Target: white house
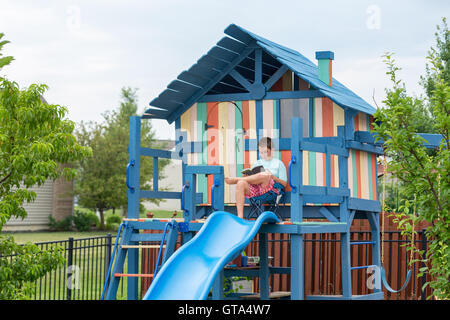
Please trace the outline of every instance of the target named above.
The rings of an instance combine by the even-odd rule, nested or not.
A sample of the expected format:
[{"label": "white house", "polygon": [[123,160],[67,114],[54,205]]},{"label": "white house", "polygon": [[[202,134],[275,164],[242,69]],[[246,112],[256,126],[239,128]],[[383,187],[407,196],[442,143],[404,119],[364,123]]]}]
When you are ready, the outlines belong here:
[{"label": "white house", "polygon": [[52,215],[56,220],[60,220],[68,216],[72,215],[74,202],[73,196],[71,193],[73,189],[73,181],[67,181],[63,176],[54,181],[48,179],[41,187],[35,186],[30,189],[36,192],[36,198],[34,202],[30,203],[25,203],[24,207],[28,214],[26,218],[22,220],[21,218],[14,218],[8,221],[3,227],[2,231],[32,231],[47,230],[49,227],[49,215]]}]

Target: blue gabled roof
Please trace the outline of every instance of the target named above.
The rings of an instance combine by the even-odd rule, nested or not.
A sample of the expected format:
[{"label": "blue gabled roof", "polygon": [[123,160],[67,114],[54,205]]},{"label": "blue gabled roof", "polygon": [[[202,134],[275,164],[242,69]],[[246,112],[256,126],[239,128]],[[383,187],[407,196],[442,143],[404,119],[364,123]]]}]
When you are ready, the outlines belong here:
[{"label": "blue gabled roof", "polygon": [[278,44],[259,36],[236,25],[232,24],[224,32],[240,41],[248,41],[249,37],[255,40],[259,46],[267,51],[281,63],[285,65],[298,76],[309,83],[339,105],[344,106],[367,113],[372,114],[377,110],[333,77],[332,88],[318,78],[318,67],[303,55],[296,51]]},{"label": "blue gabled roof", "polygon": [[[218,86],[225,92],[216,93],[225,93],[229,88],[239,90],[239,84],[233,82],[233,78],[223,79],[227,72],[229,65],[243,57],[256,45],[270,54],[266,57],[272,59],[266,65],[276,69],[277,64],[284,65],[302,79],[309,83],[314,88],[342,107],[346,107],[369,114],[373,114],[377,110],[334,78],[332,88],[318,78],[318,66],[298,52],[273,42],[257,35],[234,24],[232,24],[225,29],[225,34],[229,36],[221,39],[207,54],[203,56],[188,70],[183,72],[156,98],[151,101],[149,105],[157,108],[150,108],[144,113],[152,115],[148,117],[166,119],[171,123],[174,119],[174,114],[180,114],[186,110],[206,93],[214,93]],[[246,67],[244,61],[240,65],[245,72]]]}]

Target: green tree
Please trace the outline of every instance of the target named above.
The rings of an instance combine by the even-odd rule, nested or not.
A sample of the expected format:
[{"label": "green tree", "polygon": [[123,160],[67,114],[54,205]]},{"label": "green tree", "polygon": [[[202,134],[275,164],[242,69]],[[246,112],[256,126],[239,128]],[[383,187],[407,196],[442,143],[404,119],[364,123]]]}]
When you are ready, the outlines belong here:
[{"label": "green tree", "polygon": [[394,220],[403,234],[411,236],[415,232],[414,227],[418,222],[425,221],[431,223],[426,232],[431,240],[425,258],[422,252],[413,246],[407,249],[417,251],[422,254],[422,259],[426,264],[419,275],[426,271],[431,275],[431,281],[426,283],[433,289],[433,295],[440,299],[450,299],[450,232],[449,228],[450,216],[450,180],[448,174],[450,170],[450,143],[449,139],[450,125],[450,87],[442,76],[442,60],[432,50],[430,54],[427,58],[431,66],[430,71],[435,80],[429,101],[434,118],[434,130],[443,136],[442,142],[436,151],[431,155],[423,145],[424,139],[419,136],[415,126],[415,108],[419,103],[418,98],[409,96],[406,91],[404,83],[396,77],[398,69],[391,54],[385,54],[385,59],[388,69],[387,73],[390,77],[393,87],[386,90],[385,108],[378,108],[375,114],[375,122],[374,130],[385,142],[385,154],[389,160],[388,169],[394,177],[402,182],[402,191],[405,197]]},{"label": "green tree", "polygon": [[[441,26],[437,25],[437,30],[435,33],[436,47],[430,49],[433,54],[436,55],[439,60],[439,64],[437,67],[439,70],[440,78],[445,84],[450,84],[450,32],[448,28],[447,22],[445,17],[443,17]],[[427,96],[430,101],[434,94],[435,89],[435,84],[438,82],[436,77],[437,73],[432,69],[436,67],[432,64],[426,64],[426,72],[425,76],[421,76],[421,83],[425,90]]]},{"label": "green tree", "polygon": [[[123,208],[126,212],[127,206],[126,168],[128,161],[129,117],[137,114],[137,98],[136,89],[128,88],[123,88],[121,92],[121,101],[118,109],[102,114],[105,120],[103,124],[93,123],[81,123],[77,131],[78,141],[83,145],[92,147],[93,156],[80,162],[80,174],[75,182],[75,191],[80,205],[90,209],[99,211],[102,228],[104,225],[104,210]],[[151,183],[153,166],[152,159],[142,157],[141,162],[141,189],[151,189]],[[150,121],[143,121],[141,131],[141,145],[152,148],[160,148],[164,147],[155,141]],[[163,177],[161,173],[163,169],[170,161],[160,159],[159,164],[160,179]]]},{"label": "green tree", "polygon": [[[12,218],[24,218],[28,215],[22,205],[26,202],[32,202],[36,196],[35,192],[30,190],[31,186],[41,185],[48,179],[55,179],[62,175],[68,179],[73,179],[76,173],[75,169],[59,164],[65,164],[82,159],[90,154],[90,149],[79,145],[72,133],[74,129],[74,123],[66,118],[67,109],[59,105],[47,104],[42,97],[47,88],[45,84],[32,84],[28,88],[20,89],[17,83],[0,76],[0,230],[7,221]],[[17,246],[12,237],[0,237],[0,251],[2,255],[13,255],[12,258],[1,258],[0,269],[0,298],[5,299],[25,298],[30,294],[34,281],[60,264],[63,258],[61,250],[43,251],[38,249],[35,245],[29,244],[23,247]],[[2,57],[0,61],[0,69],[13,61],[12,57]],[[0,50],[5,44],[9,41],[0,41]]]},{"label": "green tree", "polygon": [[[425,68],[425,75],[420,77],[420,83],[425,91],[426,97],[419,106],[415,107],[415,119],[412,124],[416,126],[418,131],[416,132],[429,133],[438,133],[435,123],[434,109],[432,103],[432,99],[436,89],[436,85],[441,79],[445,84],[450,85],[450,32],[447,23],[446,18],[444,17],[441,24],[436,26],[435,38],[436,42],[435,47],[430,47],[430,53],[439,60],[439,64],[436,66],[432,63],[426,63]],[[438,71],[433,69],[436,68],[440,69]],[[439,79],[437,78],[439,73]]]}]

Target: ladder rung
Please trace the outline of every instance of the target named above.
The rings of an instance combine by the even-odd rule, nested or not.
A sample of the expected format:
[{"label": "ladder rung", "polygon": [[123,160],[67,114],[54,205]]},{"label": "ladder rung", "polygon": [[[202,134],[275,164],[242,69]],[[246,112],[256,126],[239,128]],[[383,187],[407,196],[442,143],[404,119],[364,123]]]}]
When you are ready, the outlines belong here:
[{"label": "ladder rung", "polygon": [[141,242],[146,243],[155,242],[160,243],[162,239],[163,235],[162,233],[133,233],[130,238],[128,243],[137,243],[135,242],[143,243]]},{"label": "ladder rung", "polygon": [[375,265],[366,265],[368,266],[363,266],[351,267],[351,270],[364,269],[371,268],[375,268],[379,266]]},{"label": "ladder rung", "polygon": [[363,241],[359,242],[350,242],[350,245],[355,245],[370,244],[374,244],[377,242],[373,241]]},{"label": "ladder rung", "polygon": [[[160,247],[160,245],[122,245],[120,246],[124,249],[140,249],[151,248],[155,248],[159,249]],[[163,245],[163,249],[165,246],[166,245]]]},{"label": "ladder rung", "polygon": [[155,275],[151,274],[126,274],[120,273],[116,273],[115,272],[114,277],[152,277]]},{"label": "ladder rung", "polygon": [[168,219],[160,218],[123,218],[123,221],[138,222],[168,222],[172,220],[174,220],[177,222],[183,222],[184,220],[184,218],[172,218]]}]

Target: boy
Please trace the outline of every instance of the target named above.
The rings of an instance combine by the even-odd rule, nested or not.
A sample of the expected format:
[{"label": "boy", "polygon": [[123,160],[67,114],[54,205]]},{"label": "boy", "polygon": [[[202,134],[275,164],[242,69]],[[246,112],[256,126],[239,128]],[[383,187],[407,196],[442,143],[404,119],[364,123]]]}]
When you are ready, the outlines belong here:
[{"label": "boy", "polygon": [[272,140],[268,137],[264,137],[258,141],[258,145],[259,153],[261,158],[254,163],[252,167],[263,166],[265,171],[252,175],[241,177],[232,178],[226,177],[224,181],[228,184],[236,184],[236,203],[237,213],[240,218],[243,218],[245,198],[257,197],[271,190],[278,194],[278,189],[274,188],[274,184],[279,183],[285,188],[287,184],[287,179],[286,168],[281,160],[273,158],[272,145]]}]

